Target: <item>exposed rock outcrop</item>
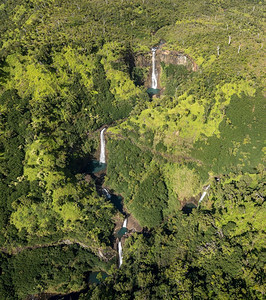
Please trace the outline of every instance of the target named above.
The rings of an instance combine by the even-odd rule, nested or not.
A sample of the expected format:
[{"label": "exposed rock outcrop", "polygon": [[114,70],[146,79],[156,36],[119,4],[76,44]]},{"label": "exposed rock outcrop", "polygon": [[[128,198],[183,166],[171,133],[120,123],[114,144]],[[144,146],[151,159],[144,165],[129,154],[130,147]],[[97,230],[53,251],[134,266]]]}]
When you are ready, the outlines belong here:
[{"label": "exposed rock outcrop", "polygon": [[163,62],[167,64],[182,65],[186,66],[189,70],[196,71],[198,68],[197,64],[187,55],[183,53],[176,51],[164,50],[160,49],[157,51],[157,55],[161,63],[162,62]]},{"label": "exposed rock outcrop", "polygon": [[[158,75],[158,78],[160,79],[161,69],[161,62],[164,62],[166,64],[183,65],[188,69],[192,71],[197,71],[198,67],[197,65],[190,56],[181,52],[177,51],[169,50],[165,50],[160,46],[159,46],[156,52],[156,67]],[[144,84],[147,88],[151,86],[152,63],[152,53],[150,52],[151,53],[140,54],[142,55],[137,55],[135,58],[135,63],[136,67],[143,68],[149,68],[149,72]],[[161,88],[159,82],[160,84],[160,80],[159,79],[158,81],[158,88]]]}]

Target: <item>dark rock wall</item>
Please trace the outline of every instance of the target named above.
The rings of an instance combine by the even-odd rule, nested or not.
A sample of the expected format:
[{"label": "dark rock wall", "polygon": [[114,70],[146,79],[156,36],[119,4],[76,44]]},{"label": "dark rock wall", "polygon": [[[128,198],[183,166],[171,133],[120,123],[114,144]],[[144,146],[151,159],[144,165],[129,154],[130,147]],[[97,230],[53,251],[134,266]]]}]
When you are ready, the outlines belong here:
[{"label": "dark rock wall", "polygon": [[[156,51],[156,69],[158,73],[158,88],[162,88],[160,85],[161,63],[162,61],[166,64],[182,65],[186,66],[189,70],[196,71],[197,71],[198,67],[196,63],[187,55],[177,51],[164,50],[160,48]],[[135,56],[135,63],[136,67],[149,69],[147,78],[145,80],[144,86],[148,88],[151,86],[152,63],[152,54],[151,52],[149,53],[143,54]]]}]

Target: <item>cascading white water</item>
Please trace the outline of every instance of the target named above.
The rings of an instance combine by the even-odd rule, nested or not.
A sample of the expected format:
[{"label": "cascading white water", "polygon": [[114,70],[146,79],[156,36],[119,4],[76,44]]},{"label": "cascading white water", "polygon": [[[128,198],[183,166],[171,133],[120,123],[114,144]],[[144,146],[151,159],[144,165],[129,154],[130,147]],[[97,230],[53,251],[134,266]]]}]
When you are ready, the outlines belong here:
[{"label": "cascading white water", "polygon": [[206,195],[208,190],[210,186],[211,185],[208,185],[202,195],[199,201],[198,205],[199,205]]},{"label": "cascading white water", "polygon": [[122,252],[122,244],[120,240],[118,243],[118,247],[119,261],[119,267],[121,267],[123,259]]},{"label": "cascading white water", "polygon": [[124,219],[126,220],[124,220],[122,228],[127,228],[127,218]]},{"label": "cascading white water", "polygon": [[107,199],[110,199],[111,197],[111,195],[106,188],[103,188],[102,190],[104,195],[105,195]]},{"label": "cascading white water", "polygon": [[152,48],[152,87],[153,89],[157,89],[157,82],[156,67],[155,63],[156,53],[156,48]]},{"label": "cascading white water", "polygon": [[105,159],[105,146],[104,131],[107,129],[105,128],[101,130],[100,137],[100,142],[101,146],[100,153],[100,163],[101,163],[105,164],[106,160]]}]

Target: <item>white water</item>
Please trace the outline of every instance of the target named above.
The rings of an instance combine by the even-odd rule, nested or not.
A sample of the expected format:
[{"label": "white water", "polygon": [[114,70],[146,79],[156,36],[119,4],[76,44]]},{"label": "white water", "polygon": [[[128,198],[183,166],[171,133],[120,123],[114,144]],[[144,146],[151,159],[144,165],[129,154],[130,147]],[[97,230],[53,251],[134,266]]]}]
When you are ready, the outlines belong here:
[{"label": "white water", "polygon": [[107,129],[105,128],[101,130],[100,137],[101,150],[100,151],[100,163],[106,164],[104,163],[106,162],[105,155],[105,146],[104,131]]},{"label": "white water", "polygon": [[152,48],[152,87],[153,89],[157,89],[157,80],[156,71],[155,60],[156,52],[156,48]]},{"label": "white water", "polygon": [[202,195],[199,201],[198,206],[201,202],[205,197],[210,186],[211,185],[208,185]]},{"label": "white water", "polygon": [[102,190],[104,194],[107,198],[108,199],[112,198],[111,197],[111,195],[106,188],[102,188],[104,189]]},{"label": "white water", "polygon": [[119,261],[119,267],[121,267],[123,259],[122,252],[122,246],[121,241],[119,241],[118,246]]},{"label": "white water", "polygon": [[124,219],[126,220],[124,220],[122,228],[127,228],[127,218]]}]

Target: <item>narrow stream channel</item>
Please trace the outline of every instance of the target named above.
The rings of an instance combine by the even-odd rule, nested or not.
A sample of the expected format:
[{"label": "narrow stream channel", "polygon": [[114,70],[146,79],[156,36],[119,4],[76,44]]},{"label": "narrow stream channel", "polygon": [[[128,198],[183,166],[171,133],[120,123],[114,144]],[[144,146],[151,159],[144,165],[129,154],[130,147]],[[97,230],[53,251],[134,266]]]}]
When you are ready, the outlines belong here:
[{"label": "narrow stream channel", "polygon": [[[101,195],[105,196],[107,200],[111,201],[114,205],[125,217],[122,227],[121,227],[116,236],[118,240],[117,246],[118,256],[118,267],[121,267],[123,260],[122,238],[125,234],[127,231],[127,215],[125,214],[123,209],[122,198],[116,195],[110,193],[108,189],[104,187],[102,187],[103,182],[101,182],[101,187],[99,190]],[[99,163],[102,164],[106,165],[106,159],[105,138],[104,134],[106,129],[106,127],[101,130],[100,135],[100,159]]]},{"label": "narrow stream channel", "polygon": [[[90,161],[86,170],[89,175],[94,179],[96,185],[96,189],[99,195],[106,197],[107,200],[111,201],[117,210],[124,215],[124,220],[122,226],[116,234],[115,237],[117,240],[118,264],[119,268],[123,265],[123,256],[122,239],[128,231],[128,217],[130,216],[125,213],[123,205],[123,200],[121,196],[113,194],[105,187],[103,187],[104,181],[105,172],[107,164],[106,161],[106,151],[105,132],[107,129],[106,125],[100,132],[100,153],[99,160],[94,159]],[[147,91],[149,95],[154,95],[159,93],[161,91],[157,88],[158,86],[158,76],[156,68],[156,53],[157,47],[154,47],[151,49],[152,53],[152,78],[151,87]],[[89,283],[99,284],[109,275],[102,271],[94,271],[90,273],[88,279]],[[86,288],[79,292],[66,295],[56,295],[48,298],[51,300],[60,300],[64,299],[75,300],[79,298],[79,295],[87,290]]]}]

